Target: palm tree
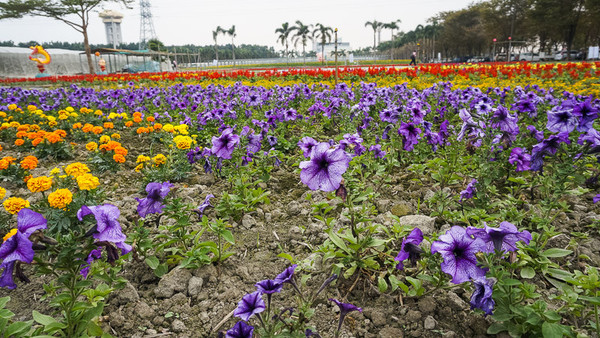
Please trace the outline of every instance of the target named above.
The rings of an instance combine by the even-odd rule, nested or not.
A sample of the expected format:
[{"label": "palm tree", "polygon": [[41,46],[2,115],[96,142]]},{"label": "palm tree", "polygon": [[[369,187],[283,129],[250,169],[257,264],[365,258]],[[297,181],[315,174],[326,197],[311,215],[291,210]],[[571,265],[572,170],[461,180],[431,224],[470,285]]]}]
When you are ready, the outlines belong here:
[{"label": "palm tree", "polygon": [[331,33],[333,33],[333,29],[331,27],[327,27],[319,23],[317,23],[315,28],[312,33],[314,37],[321,40],[321,46],[322,63],[323,65],[325,60],[324,47],[325,43],[330,42],[331,42]]},{"label": "palm tree", "polygon": [[377,48],[376,40],[377,32],[381,30],[381,26],[384,24],[373,19],[372,23],[371,21],[367,21],[365,24],[365,27],[369,26],[373,29],[374,33],[374,42],[373,49],[375,52],[376,46]]},{"label": "palm tree", "polygon": [[224,30],[219,26],[218,26],[215,31],[212,32],[214,43],[215,41],[215,52],[217,64],[218,66],[218,59],[219,61],[218,54],[218,48],[217,39],[219,34],[224,32]]},{"label": "palm tree", "polygon": [[288,45],[288,37],[292,30],[292,27],[290,27],[288,22],[284,22],[281,27],[276,29],[274,33],[279,33],[278,37],[277,42],[281,42],[281,44],[285,46],[285,54],[286,58],[289,58]]},{"label": "palm tree", "polygon": [[224,30],[223,33],[228,35],[231,36],[232,42],[232,52],[233,64],[235,67],[235,52],[234,39],[236,36],[235,25],[231,25],[233,26],[228,30]]},{"label": "palm tree", "polygon": [[307,26],[302,23],[301,21],[297,20],[296,25],[291,28],[291,30],[295,32],[293,36],[294,47],[295,46],[296,48],[297,43],[301,41],[303,48],[304,66],[306,63],[306,53],[305,49],[307,41],[310,35],[311,31],[310,32],[311,25]]},{"label": "palm tree", "polygon": [[399,20],[391,21],[393,22],[383,24],[383,28],[392,30],[391,31],[391,60],[393,60],[393,53],[394,45],[393,47],[394,35],[394,30],[399,28],[400,27],[396,24],[399,23],[401,23],[401,20],[397,19]]}]

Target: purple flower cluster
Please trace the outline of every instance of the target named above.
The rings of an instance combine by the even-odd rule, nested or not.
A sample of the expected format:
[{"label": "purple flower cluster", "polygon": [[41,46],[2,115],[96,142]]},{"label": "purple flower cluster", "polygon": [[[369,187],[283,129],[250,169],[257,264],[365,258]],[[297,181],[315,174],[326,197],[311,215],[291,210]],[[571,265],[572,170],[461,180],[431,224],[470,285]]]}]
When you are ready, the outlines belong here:
[{"label": "purple flower cluster", "polygon": [[310,160],[301,162],[299,166],[302,170],[300,176],[302,183],[306,184],[312,190],[319,190],[328,192],[338,189],[342,180],[342,175],[347,170],[351,158],[344,150],[338,147],[332,149],[329,143],[323,142],[311,147]]}]

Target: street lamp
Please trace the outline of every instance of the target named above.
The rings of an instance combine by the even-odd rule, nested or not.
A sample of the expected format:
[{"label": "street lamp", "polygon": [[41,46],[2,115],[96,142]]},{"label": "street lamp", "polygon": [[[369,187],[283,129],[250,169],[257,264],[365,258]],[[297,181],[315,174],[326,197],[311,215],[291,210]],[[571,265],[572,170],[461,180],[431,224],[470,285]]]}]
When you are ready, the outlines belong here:
[{"label": "street lamp", "polygon": [[493,40],[493,52],[492,59],[495,63],[496,59],[496,51],[495,53],[496,43],[497,39],[495,37]]},{"label": "street lamp", "polygon": [[508,40],[509,40],[507,56],[507,61],[512,61],[511,58],[512,58],[511,51],[511,45],[512,39],[510,35],[508,38]]},{"label": "street lamp", "polygon": [[[417,43],[417,52],[416,59],[418,59],[419,55],[420,43]],[[415,63],[416,65],[416,61],[415,59]]]}]

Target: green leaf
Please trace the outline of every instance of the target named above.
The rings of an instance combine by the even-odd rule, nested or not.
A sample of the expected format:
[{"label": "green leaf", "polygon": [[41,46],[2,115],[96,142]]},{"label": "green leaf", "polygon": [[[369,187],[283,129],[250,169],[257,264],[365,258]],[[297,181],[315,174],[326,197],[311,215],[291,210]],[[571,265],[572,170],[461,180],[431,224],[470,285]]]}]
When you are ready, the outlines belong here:
[{"label": "green leaf", "polygon": [[519,280],[508,278],[509,279],[504,279],[500,282],[503,284],[507,286],[517,286],[522,284]]},{"label": "green leaf", "polygon": [[0,308],[4,308],[9,301],[10,301],[10,297],[8,296],[0,298]]},{"label": "green leaf", "polygon": [[507,331],[506,324],[504,323],[492,323],[488,328],[487,330],[487,334],[491,334],[492,335],[497,334],[504,331]]},{"label": "green leaf", "polygon": [[581,296],[580,296],[578,298],[582,300],[586,301],[592,304],[593,305],[600,306],[600,297]]},{"label": "green leaf", "polygon": [[158,258],[155,256],[150,256],[145,259],[146,264],[153,270],[154,270],[158,267],[160,263]]},{"label": "green leaf", "polygon": [[228,230],[223,230],[221,233],[222,237],[228,242],[232,244],[235,244],[234,238],[232,232]]},{"label": "green leaf", "polygon": [[560,324],[552,323],[548,322],[544,322],[542,325],[542,334],[544,338],[559,338],[563,337],[563,332]]},{"label": "green leaf", "polygon": [[548,268],[546,271],[548,274],[554,278],[564,281],[568,281],[572,279],[573,275],[569,272],[561,269],[552,268]]},{"label": "green leaf", "polygon": [[54,318],[40,313],[34,310],[33,309],[32,314],[33,318],[36,322],[45,326],[48,325],[59,322]]},{"label": "green leaf", "polygon": [[154,270],[154,272],[157,277],[161,277],[168,272],[168,266],[165,262],[164,264],[157,265],[159,266]]},{"label": "green leaf", "polygon": [[355,265],[354,263],[350,268],[345,271],[343,275],[345,279],[347,279],[351,277],[354,273],[357,267],[356,263]]},{"label": "green leaf", "polygon": [[381,293],[385,293],[387,291],[388,287],[388,285],[384,278],[380,276],[379,278],[378,276],[378,286],[379,290]]},{"label": "green leaf", "polygon": [[341,238],[337,236],[334,231],[330,229],[326,232],[329,236],[330,239],[335,245],[343,250],[348,253],[348,249],[347,247]]},{"label": "green leaf", "polygon": [[294,259],[293,258],[290,254],[283,252],[279,254],[278,253],[277,257],[280,257],[288,260],[289,262],[294,263]]},{"label": "green leaf", "polygon": [[554,258],[563,257],[568,255],[572,253],[574,251],[564,249],[556,248],[550,248],[552,249],[548,249],[541,253],[542,256],[550,258]]},{"label": "green leaf", "polygon": [[15,322],[8,326],[6,330],[5,335],[9,337],[14,336],[25,333],[28,329],[32,326],[33,322],[31,319],[30,321],[22,322]]},{"label": "green leaf", "polygon": [[522,278],[526,279],[530,279],[534,277],[535,275],[535,271],[533,268],[529,267],[525,267],[521,269],[520,274]]},{"label": "green leaf", "polygon": [[388,278],[390,282],[391,288],[392,293],[394,291],[398,288],[400,282],[399,281],[396,276],[392,275],[391,274]]}]

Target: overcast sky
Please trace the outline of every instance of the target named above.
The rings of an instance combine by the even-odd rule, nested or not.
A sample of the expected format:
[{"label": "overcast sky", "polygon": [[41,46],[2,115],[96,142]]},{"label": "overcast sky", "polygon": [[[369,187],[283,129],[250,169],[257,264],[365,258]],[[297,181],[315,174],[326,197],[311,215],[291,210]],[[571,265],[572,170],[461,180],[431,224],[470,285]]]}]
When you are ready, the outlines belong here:
[{"label": "overcast sky", "polygon": [[[274,30],[286,21],[293,25],[297,19],[302,21],[305,25],[319,23],[338,29],[339,38],[350,43],[352,49],[373,46],[373,30],[369,27],[365,27],[365,22],[375,20],[385,23],[400,19],[400,30],[408,31],[413,29],[419,24],[426,24],[426,20],[440,12],[465,8],[475,0],[295,0],[151,0],[154,27],[158,38],[166,45],[181,45],[186,44],[213,45],[212,32],[218,26],[228,28],[235,24],[237,35],[235,44],[255,44],[273,46],[278,50],[283,48],[276,43],[277,37]],[[56,41],[78,42],[83,40],[82,35],[62,22],[45,18],[26,17],[21,19],[0,20],[0,40],[12,40],[16,42],[27,42],[32,40],[41,42]],[[140,15],[139,2],[135,2],[132,9],[127,9],[111,2],[99,10],[112,9],[123,13],[122,33],[124,42],[138,42],[140,35]],[[90,43],[98,44],[107,42],[102,22],[97,13],[92,13],[89,29]],[[384,29],[381,34],[381,41],[389,40],[391,32]],[[219,36],[219,44],[230,42],[230,37]]]}]

